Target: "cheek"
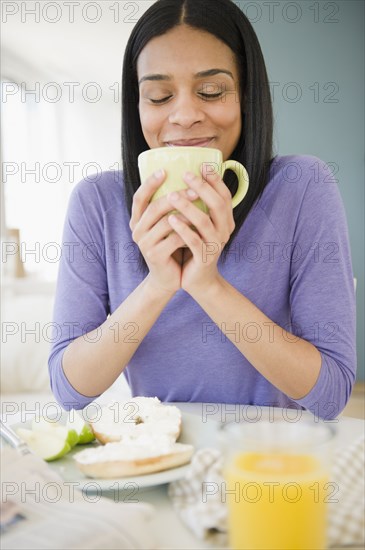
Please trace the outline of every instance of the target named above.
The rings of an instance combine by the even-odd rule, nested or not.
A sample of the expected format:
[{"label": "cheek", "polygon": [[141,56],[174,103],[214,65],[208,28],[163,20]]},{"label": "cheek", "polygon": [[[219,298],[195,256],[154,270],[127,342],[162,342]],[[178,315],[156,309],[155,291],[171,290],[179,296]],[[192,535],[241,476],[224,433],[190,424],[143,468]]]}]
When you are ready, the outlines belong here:
[{"label": "cheek", "polygon": [[224,157],[224,160],[227,160],[236,146],[240,136],[242,127],[241,118],[241,111],[240,104],[233,101],[228,104],[228,100],[225,104],[223,102],[215,112],[215,125],[221,129],[223,141],[221,142],[221,146]]},{"label": "cheek", "polygon": [[231,128],[234,126],[240,125],[241,117],[241,113],[239,104],[233,103],[223,112],[222,113],[222,124],[224,124],[227,128]]},{"label": "cheek", "polygon": [[237,124],[240,124],[241,117],[240,110],[240,104],[235,102],[231,100],[224,103],[223,102],[215,106],[214,114],[211,114],[212,118],[214,117],[215,123],[223,129],[232,129],[233,126],[237,126]]},{"label": "cheek", "polygon": [[161,115],[157,112],[141,107],[139,112],[142,129],[144,133],[153,133],[158,132],[162,124],[162,119]]}]

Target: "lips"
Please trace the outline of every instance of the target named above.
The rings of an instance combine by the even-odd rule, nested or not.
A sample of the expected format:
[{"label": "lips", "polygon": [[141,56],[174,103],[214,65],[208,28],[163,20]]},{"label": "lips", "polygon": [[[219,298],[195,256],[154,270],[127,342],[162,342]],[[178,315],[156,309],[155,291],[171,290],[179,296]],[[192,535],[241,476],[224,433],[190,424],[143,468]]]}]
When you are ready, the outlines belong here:
[{"label": "lips", "polygon": [[205,137],[201,138],[190,139],[176,140],[170,140],[166,142],[166,146],[170,147],[185,146],[197,146],[202,147],[207,146],[212,142],[214,138],[210,137]]}]

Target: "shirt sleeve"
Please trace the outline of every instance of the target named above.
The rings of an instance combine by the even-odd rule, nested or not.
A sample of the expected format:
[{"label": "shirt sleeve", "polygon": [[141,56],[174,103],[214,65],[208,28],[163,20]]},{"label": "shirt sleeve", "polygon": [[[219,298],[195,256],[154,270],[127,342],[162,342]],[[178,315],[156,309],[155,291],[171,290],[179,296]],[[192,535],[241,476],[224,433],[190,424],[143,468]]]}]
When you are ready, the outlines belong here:
[{"label": "shirt sleeve", "polygon": [[90,342],[96,342],[100,336],[98,332],[93,340],[86,334],[103,324],[109,312],[108,290],[105,263],[105,252],[103,224],[103,212],[93,183],[84,179],[75,188],[71,194],[63,231],[62,254],[59,269],[54,308],[52,344],[48,363],[51,387],[56,399],[66,410],[82,408],[98,396],[87,397],[77,392],[66,378],[62,365],[63,354],[67,346],[78,337],[83,336]]},{"label": "shirt sleeve", "polygon": [[335,418],[345,406],[350,395],[356,372],[356,312],[354,283],[347,224],[343,204],[335,179],[320,161],[317,166],[322,166],[317,174],[308,169],[308,181],[295,227],[294,240],[291,247],[290,298],[292,333],[312,343],[321,353],[321,369],[316,383],[310,392],[296,402],[321,418],[329,420]]}]

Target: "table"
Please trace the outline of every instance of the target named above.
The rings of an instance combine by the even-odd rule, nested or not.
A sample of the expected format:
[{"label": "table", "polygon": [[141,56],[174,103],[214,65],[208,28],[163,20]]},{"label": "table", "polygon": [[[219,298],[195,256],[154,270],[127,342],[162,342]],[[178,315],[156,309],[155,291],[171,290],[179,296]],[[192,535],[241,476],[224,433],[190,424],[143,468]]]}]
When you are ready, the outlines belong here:
[{"label": "table", "polygon": [[[262,412],[273,416],[284,415],[287,421],[296,421],[298,415],[312,415],[304,411],[277,409],[270,410],[266,407],[245,406],[218,404],[190,403],[175,403],[183,413],[184,421],[182,439],[191,442],[197,447],[215,446],[214,437],[218,422],[243,419],[257,420]],[[212,548],[211,544],[197,539],[182,522],[173,509],[167,493],[168,484],[140,489],[135,496],[138,501],[149,503],[155,507],[156,513],[153,522],[153,528],[156,534],[156,539],[160,543],[159,548],[167,550],[180,549],[203,549]],[[365,421],[347,417],[341,417],[331,423],[336,427],[337,433],[334,439],[334,449],[342,447],[350,443],[365,432]],[[14,421],[19,420],[15,416]]]},{"label": "table", "polygon": [[[212,548],[211,544],[197,539],[182,522],[173,509],[167,493],[168,484],[143,490],[138,497],[140,501],[147,502],[155,506],[157,512],[154,523],[157,539],[161,542],[161,549],[203,549]],[[203,425],[209,426],[213,423],[236,418],[238,411],[235,406],[195,403],[175,403],[183,412],[196,416],[198,431],[201,431]],[[363,420],[345,417],[341,417],[333,423],[337,430],[337,434],[334,440],[334,450],[350,443],[365,432],[365,421]],[[249,415],[260,414],[259,408],[251,407],[241,407],[245,414]],[[288,410],[284,414],[292,414],[291,419],[295,418],[295,413]],[[276,414],[280,410],[276,409]],[[207,439],[209,440],[209,433]]]}]

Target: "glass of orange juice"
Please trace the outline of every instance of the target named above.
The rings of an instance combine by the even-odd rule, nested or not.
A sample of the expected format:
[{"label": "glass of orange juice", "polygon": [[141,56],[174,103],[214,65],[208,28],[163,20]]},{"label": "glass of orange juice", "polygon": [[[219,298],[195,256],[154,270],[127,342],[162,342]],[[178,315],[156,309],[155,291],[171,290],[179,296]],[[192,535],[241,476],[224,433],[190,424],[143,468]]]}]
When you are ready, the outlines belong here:
[{"label": "glass of orange juice", "polygon": [[223,424],[220,431],[220,439],[225,458],[224,467],[225,486],[222,491],[222,497],[228,504],[228,527],[230,548],[237,550],[305,550],[312,549],[321,550],[326,548],[327,513],[326,498],[330,492],[329,485],[328,445],[334,434],[333,426],[310,417],[291,423],[283,419],[262,420],[258,422],[246,422]]}]

